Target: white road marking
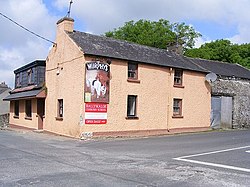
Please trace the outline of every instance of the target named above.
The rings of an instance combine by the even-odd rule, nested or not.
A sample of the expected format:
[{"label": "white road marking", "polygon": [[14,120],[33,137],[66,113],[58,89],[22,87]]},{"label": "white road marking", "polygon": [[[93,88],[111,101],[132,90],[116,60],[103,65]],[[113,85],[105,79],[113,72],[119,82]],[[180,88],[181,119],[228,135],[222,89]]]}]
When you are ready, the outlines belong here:
[{"label": "white road marking", "polygon": [[[228,165],[212,163],[210,162],[206,162],[194,160],[188,159],[186,158],[201,156],[205,155],[209,155],[219,153],[232,151],[236,150],[249,148],[250,146],[243,146],[245,147],[241,147],[235,148],[222,150],[210,152],[203,153],[191,155],[179,157],[177,158],[172,158],[175,160],[188,162],[193,163],[204,165],[210,166],[223,168],[228,169],[236,170],[238,171],[242,171],[250,173],[250,169],[238,167]],[[250,153],[250,149],[249,151],[247,151],[245,152]]]},{"label": "white road marking", "polygon": [[188,162],[193,163],[205,165],[210,166],[218,167],[222,168],[235,170],[240,171],[242,171],[250,173],[250,169],[237,167],[228,165],[218,164],[207,162],[205,162],[193,160],[188,159],[174,158],[176,160]]}]

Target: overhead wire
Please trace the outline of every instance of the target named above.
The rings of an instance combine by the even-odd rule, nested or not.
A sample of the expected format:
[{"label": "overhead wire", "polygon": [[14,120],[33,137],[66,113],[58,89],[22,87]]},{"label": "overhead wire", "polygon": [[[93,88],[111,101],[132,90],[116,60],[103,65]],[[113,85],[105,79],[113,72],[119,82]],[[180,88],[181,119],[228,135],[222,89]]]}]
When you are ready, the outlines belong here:
[{"label": "overhead wire", "polygon": [[18,26],[30,33],[44,40],[53,44],[54,45],[56,45],[56,43],[38,34],[37,34],[34,32],[28,29],[15,21],[7,16],[0,12],[0,15],[7,19]]}]

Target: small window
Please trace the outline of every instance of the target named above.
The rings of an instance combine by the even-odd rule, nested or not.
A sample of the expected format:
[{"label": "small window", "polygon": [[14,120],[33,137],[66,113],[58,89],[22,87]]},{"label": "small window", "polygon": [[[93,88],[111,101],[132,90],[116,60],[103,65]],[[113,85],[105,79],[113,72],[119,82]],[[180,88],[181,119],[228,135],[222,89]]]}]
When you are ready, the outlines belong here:
[{"label": "small window", "polygon": [[28,75],[28,84],[34,84],[34,73],[32,69],[30,69],[27,71]]},{"label": "small window", "polygon": [[32,107],[31,100],[25,100],[25,111],[26,117],[31,118],[32,116]]},{"label": "small window", "polygon": [[22,77],[22,73],[18,73],[17,75],[16,73],[16,87],[20,87],[21,85]]},{"label": "small window", "polygon": [[127,102],[127,117],[136,117],[137,115],[136,111],[137,107],[137,96],[133,95],[128,95]]},{"label": "small window", "polygon": [[174,85],[181,86],[183,81],[182,82],[183,76],[183,70],[177,69],[175,69],[174,76]]},{"label": "small window", "polygon": [[63,118],[63,99],[58,99],[58,117]]},{"label": "small window", "polygon": [[14,102],[14,117],[19,117],[19,101],[17,100],[15,101]]},{"label": "small window", "polygon": [[173,116],[182,116],[182,99],[174,99],[173,106]]},{"label": "small window", "polygon": [[138,64],[137,63],[133,63],[129,62],[128,65],[128,79],[133,79],[137,80],[138,78]]}]

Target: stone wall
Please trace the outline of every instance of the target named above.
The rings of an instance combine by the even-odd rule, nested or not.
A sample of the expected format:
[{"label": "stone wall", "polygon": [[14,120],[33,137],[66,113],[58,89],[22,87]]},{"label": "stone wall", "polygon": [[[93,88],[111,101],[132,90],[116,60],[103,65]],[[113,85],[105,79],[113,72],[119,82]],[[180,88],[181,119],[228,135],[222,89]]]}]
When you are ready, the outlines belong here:
[{"label": "stone wall", "polygon": [[231,78],[233,79],[227,78],[220,78],[212,84],[212,95],[216,95],[231,96],[233,97],[233,118],[232,125],[233,123],[233,128],[250,128],[250,80],[242,80]]},{"label": "stone wall", "polygon": [[3,114],[1,115],[0,116],[0,128],[3,128],[8,127],[9,123],[9,114]]}]

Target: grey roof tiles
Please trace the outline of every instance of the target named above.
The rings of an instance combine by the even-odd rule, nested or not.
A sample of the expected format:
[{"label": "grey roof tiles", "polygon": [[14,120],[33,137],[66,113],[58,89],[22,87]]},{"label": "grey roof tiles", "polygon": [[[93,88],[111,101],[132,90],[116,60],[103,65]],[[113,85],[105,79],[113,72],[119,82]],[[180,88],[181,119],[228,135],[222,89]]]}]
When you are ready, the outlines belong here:
[{"label": "grey roof tiles", "polygon": [[130,61],[134,61],[142,63],[156,65],[166,67],[182,68],[183,69],[201,72],[207,73],[209,72],[213,72],[219,75],[226,76],[234,76],[239,78],[250,79],[250,70],[247,69],[239,65],[226,63],[215,61],[199,59],[191,58],[176,54],[168,51],[164,49],[160,49],[137,44],[125,41],[110,38],[103,36],[99,36],[82,32],[75,31],[73,32],[68,32],[68,34],[73,41],[82,49],[83,53],[89,55],[93,55],[111,58],[121,59]]}]

